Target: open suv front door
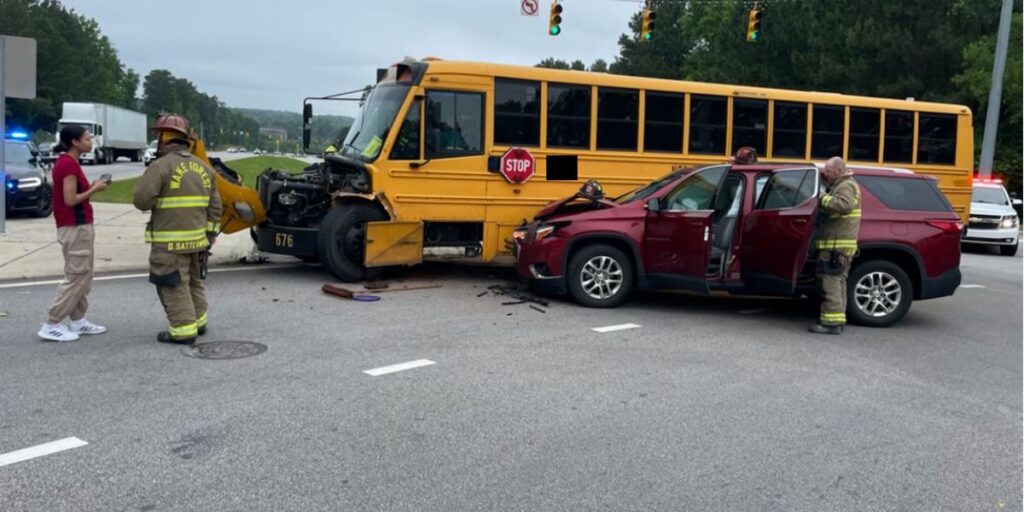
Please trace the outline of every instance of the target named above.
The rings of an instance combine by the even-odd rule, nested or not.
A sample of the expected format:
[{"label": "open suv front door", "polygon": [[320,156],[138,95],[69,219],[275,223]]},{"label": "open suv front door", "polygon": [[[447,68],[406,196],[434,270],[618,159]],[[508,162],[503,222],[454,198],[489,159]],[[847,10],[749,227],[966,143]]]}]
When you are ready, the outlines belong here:
[{"label": "open suv front door", "polygon": [[742,243],[740,250],[742,278],[748,290],[754,293],[772,295],[791,295],[795,293],[798,277],[806,262],[809,251],[809,245],[815,231],[815,216],[818,208],[819,172],[816,168],[801,168],[774,171],[757,177],[755,189],[756,205],[744,221]]},{"label": "open suv front door", "polygon": [[706,274],[711,247],[711,228],[714,211],[712,207],[714,198],[729,169],[728,164],[699,170],[684,180],[660,200],[650,199],[643,240],[644,265],[647,280],[652,287],[665,289],[678,288],[708,293],[709,289]]}]

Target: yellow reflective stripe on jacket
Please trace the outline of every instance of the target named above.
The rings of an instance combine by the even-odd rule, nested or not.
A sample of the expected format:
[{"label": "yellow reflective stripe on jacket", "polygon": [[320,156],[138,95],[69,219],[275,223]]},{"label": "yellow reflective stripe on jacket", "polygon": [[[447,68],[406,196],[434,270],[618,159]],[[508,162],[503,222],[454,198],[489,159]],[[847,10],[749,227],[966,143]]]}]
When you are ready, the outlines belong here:
[{"label": "yellow reflective stripe on jacket", "polygon": [[857,208],[852,210],[846,214],[833,214],[828,217],[835,219],[850,218],[861,218],[861,208]]},{"label": "yellow reflective stripe on jacket", "polygon": [[158,209],[185,208],[194,208],[198,207],[205,208],[209,206],[210,200],[210,196],[180,196],[176,197],[164,197],[158,198],[155,208]]},{"label": "yellow reflective stripe on jacket", "polygon": [[823,196],[821,200],[821,204],[822,206],[826,206],[832,201],[833,197],[831,194],[827,194]]},{"label": "yellow reflective stripe on jacket", "polygon": [[817,239],[817,249],[827,249],[850,248],[857,249],[857,239]]},{"label": "yellow reflective stripe on jacket", "polygon": [[209,232],[217,232],[219,229],[219,223],[210,221],[207,224],[206,230]]},{"label": "yellow reflective stripe on jacket", "polygon": [[195,337],[198,335],[198,326],[196,322],[180,326],[170,326],[168,331],[172,338],[181,339]]},{"label": "yellow reflective stripe on jacket", "polygon": [[145,235],[145,242],[150,243],[177,242],[187,242],[201,239],[205,239],[206,231],[203,227],[198,229],[174,231],[147,231]]}]

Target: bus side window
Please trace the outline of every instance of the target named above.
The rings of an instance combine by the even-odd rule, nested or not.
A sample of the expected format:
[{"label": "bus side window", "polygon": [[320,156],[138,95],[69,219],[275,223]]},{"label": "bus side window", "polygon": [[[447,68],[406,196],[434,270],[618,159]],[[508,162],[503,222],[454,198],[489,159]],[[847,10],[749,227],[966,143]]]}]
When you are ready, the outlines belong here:
[{"label": "bus side window", "polygon": [[820,158],[829,158],[835,156],[842,156],[844,135],[844,120],[845,116],[844,107],[839,106],[814,104],[813,108],[813,122],[811,152],[811,157],[815,159]]},{"label": "bus side window", "polygon": [[429,91],[426,96],[426,158],[456,157],[483,154],[483,94],[477,93],[438,91]]},{"label": "bus side window", "polygon": [[696,154],[706,154],[725,155],[726,146],[727,102],[726,97],[716,96],[704,96],[692,95],[690,111],[690,131],[689,152]]},{"label": "bus side window", "polygon": [[953,115],[931,114],[921,113],[919,117],[918,164],[954,164],[956,159],[957,125],[957,118]]},{"label": "bus side window", "polygon": [[411,105],[405,119],[402,124],[392,151],[390,158],[393,160],[418,160],[420,156],[420,120],[421,100],[416,100]]}]

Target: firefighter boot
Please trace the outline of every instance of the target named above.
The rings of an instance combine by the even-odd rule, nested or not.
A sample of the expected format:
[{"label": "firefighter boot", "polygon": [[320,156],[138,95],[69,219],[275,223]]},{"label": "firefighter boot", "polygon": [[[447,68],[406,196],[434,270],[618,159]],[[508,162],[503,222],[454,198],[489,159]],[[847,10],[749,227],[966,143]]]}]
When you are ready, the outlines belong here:
[{"label": "firefighter boot", "polygon": [[827,334],[838,335],[843,332],[843,325],[825,325],[817,323],[809,327],[808,332],[819,334]]},{"label": "firefighter boot", "polygon": [[174,344],[192,345],[196,340],[196,336],[180,338],[175,338],[167,331],[163,331],[158,334],[157,339],[158,342]]}]

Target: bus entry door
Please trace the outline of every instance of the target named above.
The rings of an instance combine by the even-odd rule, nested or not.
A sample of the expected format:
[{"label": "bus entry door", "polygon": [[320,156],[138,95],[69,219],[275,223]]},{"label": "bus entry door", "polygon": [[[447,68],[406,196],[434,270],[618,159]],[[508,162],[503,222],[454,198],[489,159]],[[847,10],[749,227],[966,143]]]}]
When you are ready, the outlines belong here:
[{"label": "bus entry door", "polygon": [[419,221],[380,221],[367,223],[366,245],[364,263],[367,268],[400,265],[410,265],[417,264],[422,261],[423,247],[423,223]]}]

